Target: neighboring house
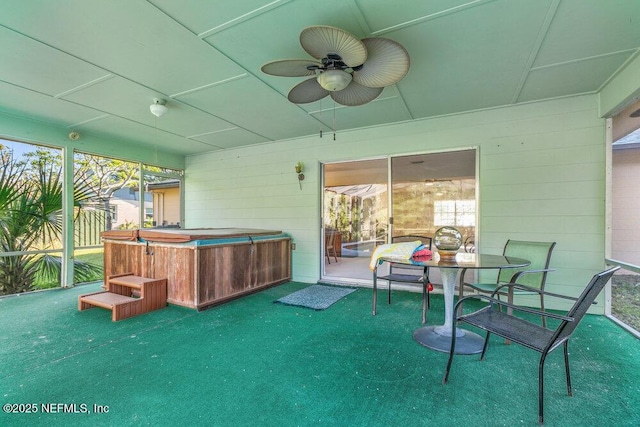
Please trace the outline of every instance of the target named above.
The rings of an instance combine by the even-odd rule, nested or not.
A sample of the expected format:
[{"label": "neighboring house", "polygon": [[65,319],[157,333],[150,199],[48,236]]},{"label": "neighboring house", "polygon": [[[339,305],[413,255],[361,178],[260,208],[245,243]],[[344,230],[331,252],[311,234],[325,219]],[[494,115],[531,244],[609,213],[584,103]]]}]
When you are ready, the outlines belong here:
[{"label": "neighboring house", "polygon": [[613,184],[612,229],[612,258],[621,261],[633,264],[640,265],[640,228],[638,224],[640,217],[640,167],[640,130],[637,130],[617,141],[613,144],[612,163]]},{"label": "neighboring house", "polygon": [[[110,206],[112,218],[112,229],[129,228],[132,226],[138,227],[139,221],[140,200],[137,188],[130,188],[126,187],[115,191],[110,201]],[[146,194],[144,203],[145,215],[145,220],[152,215],[153,205],[151,194]]]},{"label": "neighboring house", "polygon": [[146,191],[152,195],[152,225],[162,227],[180,227],[180,180],[167,180],[160,182],[146,184]]},{"label": "neighboring house", "polygon": [[[144,227],[180,227],[180,184],[179,180],[167,180],[165,181],[147,184],[144,199]],[[139,221],[140,198],[138,188],[130,188],[126,187],[116,191],[110,201],[112,220],[112,229],[138,227]]]}]

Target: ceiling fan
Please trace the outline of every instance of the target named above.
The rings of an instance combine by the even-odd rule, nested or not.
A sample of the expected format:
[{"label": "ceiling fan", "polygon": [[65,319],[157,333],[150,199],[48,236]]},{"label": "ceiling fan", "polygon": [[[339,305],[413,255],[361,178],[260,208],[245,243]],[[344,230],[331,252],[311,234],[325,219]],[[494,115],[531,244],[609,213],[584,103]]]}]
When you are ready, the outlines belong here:
[{"label": "ceiling fan", "polygon": [[338,103],[347,106],[359,106],[367,103],[379,96],[384,87],[397,83],[408,73],[410,62],[409,55],[403,46],[390,39],[375,37],[360,40],[346,31],[330,26],[313,26],[303,29],[300,35],[300,43],[304,50],[317,60],[295,59],[274,61],[263,65],[261,69],[264,73],[276,76],[292,77],[315,76],[294,86],[288,94],[288,98],[292,103],[301,104],[317,101],[328,95]]}]

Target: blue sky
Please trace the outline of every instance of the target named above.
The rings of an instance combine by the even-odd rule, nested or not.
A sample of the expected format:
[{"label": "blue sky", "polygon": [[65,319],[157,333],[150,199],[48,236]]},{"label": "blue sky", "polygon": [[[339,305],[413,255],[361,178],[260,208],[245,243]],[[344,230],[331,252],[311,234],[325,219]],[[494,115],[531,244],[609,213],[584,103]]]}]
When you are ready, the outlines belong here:
[{"label": "blue sky", "polygon": [[13,141],[8,140],[0,139],[0,144],[9,148],[13,153],[14,159],[18,160],[21,157],[26,153],[35,151],[37,146],[30,144],[21,143]]}]

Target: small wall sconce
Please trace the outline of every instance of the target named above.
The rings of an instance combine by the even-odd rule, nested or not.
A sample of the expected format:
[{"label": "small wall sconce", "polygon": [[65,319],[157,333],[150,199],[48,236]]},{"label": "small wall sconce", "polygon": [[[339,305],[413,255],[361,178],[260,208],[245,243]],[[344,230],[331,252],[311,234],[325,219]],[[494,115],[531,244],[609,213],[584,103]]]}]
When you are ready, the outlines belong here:
[{"label": "small wall sconce", "polygon": [[305,177],[303,173],[304,168],[304,164],[300,161],[298,161],[295,166],[295,171],[298,175],[298,178],[301,191],[302,189],[301,182],[303,181]]}]

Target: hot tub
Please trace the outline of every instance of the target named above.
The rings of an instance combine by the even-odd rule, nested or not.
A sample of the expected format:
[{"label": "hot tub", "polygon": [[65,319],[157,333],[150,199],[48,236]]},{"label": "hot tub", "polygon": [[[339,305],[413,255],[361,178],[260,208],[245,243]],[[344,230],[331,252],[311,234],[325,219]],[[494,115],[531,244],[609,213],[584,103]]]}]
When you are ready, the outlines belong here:
[{"label": "hot tub", "polygon": [[102,233],[104,248],[104,270],[105,278],[111,275],[129,273],[148,278],[167,278],[168,303],[199,310],[291,280],[291,238],[281,231],[238,228],[211,228],[207,229],[150,229],[106,231]]}]

